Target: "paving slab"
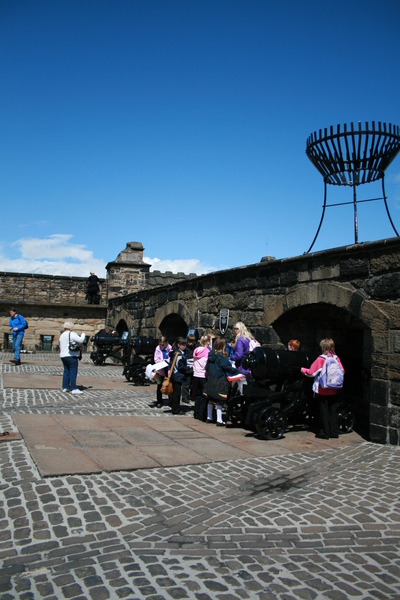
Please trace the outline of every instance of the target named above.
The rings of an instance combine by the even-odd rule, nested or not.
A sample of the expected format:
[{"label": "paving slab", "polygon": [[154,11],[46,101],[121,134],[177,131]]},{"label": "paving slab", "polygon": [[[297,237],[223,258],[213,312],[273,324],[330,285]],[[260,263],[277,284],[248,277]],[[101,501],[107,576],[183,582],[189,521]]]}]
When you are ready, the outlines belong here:
[{"label": "paving slab", "polygon": [[271,456],[305,450],[309,451],[355,443],[360,440],[357,434],[342,436],[337,440],[320,441],[315,439],[312,433],[306,432],[287,434],[284,439],[271,441],[256,439],[244,429],[239,428],[227,429],[208,424],[198,424],[192,417],[144,418],[127,416],[123,417],[61,414],[45,415],[13,413],[12,418],[30,453],[42,477],[59,475],[97,473],[103,471],[133,470],[159,467],[189,465],[257,457]]},{"label": "paving slab", "polygon": [[[61,389],[62,383],[62,375],[58,373],[54,374],[44,373],[32,373],[28,372],[22,373],[3,373],[3,388],[28,389]],[[126,390],[133,385],[124,378],[122,378],[120,374],[113,377],[106,378],[86,376],[80,376],[78,373],[77,387],[82,390],[88,389],[97,390]]]}]

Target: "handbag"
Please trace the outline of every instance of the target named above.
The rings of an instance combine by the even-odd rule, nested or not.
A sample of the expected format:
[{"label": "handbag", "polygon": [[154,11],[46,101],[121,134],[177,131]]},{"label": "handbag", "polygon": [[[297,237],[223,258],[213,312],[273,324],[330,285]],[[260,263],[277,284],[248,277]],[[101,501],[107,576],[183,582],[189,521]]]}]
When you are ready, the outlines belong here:
[{"label": "handbag", "polygon": [[173,371],[178,355],[178,353],[176,353],[175,357],[170,370],[168,376],[165,377],[161,385],[161,386],[160,390],[162,394],[165,394],[169,396],[172,394],[173,390],[173,385],[171,381],[170,382],[170,377]]},{"label": "handbag", "polygon": [[71,335],[69,332],[69,351],[75,351],[80,350],[80,346],[79,342],[74,341],[73,339],[71,342]]}]

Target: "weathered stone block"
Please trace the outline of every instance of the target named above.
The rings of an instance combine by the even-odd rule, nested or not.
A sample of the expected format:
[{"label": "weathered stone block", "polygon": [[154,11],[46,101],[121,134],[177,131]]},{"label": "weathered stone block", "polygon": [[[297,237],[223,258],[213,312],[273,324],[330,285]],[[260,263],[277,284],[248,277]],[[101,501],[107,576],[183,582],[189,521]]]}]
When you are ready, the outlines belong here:
[{"label": "weathered stone block", "polygon": [[400,355],[391,354],[388,358],[388,376],[389,380],[394,381],[400,381]]},{"label": "weathered stone block", "polygon": [[267,326],[274,322],[284,311],[285,298],[282,296],[264,296],[264,308],[262,317],[262,321],[263,325]]},{"label": "weathered stone block", "polygon": [[382,444],[386,444],[388,441],[388,431],[386,427],[381,426],[371,423],[369,432],[370,434],[370,438],[371,442]]},{"label": "weathered stone block", "polygon": [[385,406],[381,405],[377,405],[371,402],[370,409],[370,421],[376,425],[385,426],[385,428],[388,424],[388,410]]},{"label": "weathered stone block", "polygon": [[394,353],[400,353],[400,331],[391,331],[389,335],[390,339],[390,346]]},{"label": "weathered stone block", "polygon": [[396,381],[392,381],[390,385],[390,400],[391,404],[395,406],[400,407],[400,383]]},{"label": "weathered stone block", "polygon": [[376,274],[393,270],[400,270],[400,253],[396,253],[388,254],[390,255],[385,254],[377,257],[372,257],[370,263],[370,269],[372,274]]},{"label": "weathered stone block", "polygon": [[280,282],[282,286],[291,286],[297,283],[298,279],[298,275],[297,271],[292,270],[288,270],[287,272],[283,271],[280,275]]},{"label": "weathered stone block", "polygon": [[312,275],[312,280],[314,281],[337,278],[340,274],[339,265],[331,265],[327,266],[322,266],[317,268],[313,270]]},{"label": "weathered stone block", "polygon": [[350,258],[340,262],[339,268],[341,277],[364,277],[368,276],[369,272],[369,267],[367,259],[354,259]]},{"label": "weathered stone block", "polygon": [[298,282],[301,283],[307,282],[311,281],[311,273],[307,270],[300,270],[298,274]]},{"label": "weathered stone block", "polygon": [[[383,380],[371,380],[371,409],[373,405],[377,408],[374,410],[380,409],[387,406],[388,402],[389,394],[389,385],[387,381]],[[371,418],[371,422],[379,422]]]},{"label": "weathered stone block", "polygon": [[392,273],[379,276],[373,277],[365,283],[364,288],[366,292],[372,299],[381,300],[398,300],[400,297],[400,273]]},{"label": "weathered stone block", "polygon": [[389,444],[399,446],[400,444],[400,432],[398,428],[389,428]]},{"label": "weathered stone block", "polygon": [[376,329],[372,337],[372,351],[376,354],[381,354],[385,355],[385,360],[389,352],[389,334],[387,331],[383,332],[377,332]]},{"label": "weathered stone block", "polygon": [[389,408],[388,415],[388,423],[389,427],[394,428],[400,428],[400,410],[398,406],[393,406],[393,405]]}]

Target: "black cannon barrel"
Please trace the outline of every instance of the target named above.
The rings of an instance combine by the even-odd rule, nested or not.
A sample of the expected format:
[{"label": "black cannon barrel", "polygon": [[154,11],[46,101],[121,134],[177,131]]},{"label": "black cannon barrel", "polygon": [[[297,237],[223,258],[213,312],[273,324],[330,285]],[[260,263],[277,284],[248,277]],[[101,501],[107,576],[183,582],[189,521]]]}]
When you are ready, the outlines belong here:
[{"label": "black cannon barrel", "polygon": [[144,337],[142,336],[137,336],[133,342],[133,347],[136,354],[149,355],[154,354],[156,348],[159,342],[157,338]]},{"label": "black cannon barrel", "polygon": [[280,377],[286,377],[298,373],[302,367],[310,367],[310,362],[308,357],[304,352],[298,351],[297,352],[263,347],[258,347],[246,355],[242,361],[242,366],[246,369],[250,369],[252,376],[257,380],[268,379]]},{"label": "black cannon barrel", "polygon": [[115,335],[110,335],[99,333],[98,333],[93,336],[92,341],[98,346],[110,346],[117,345],[121,344],[121,340],[119,336]]},{"label": "black cannon barrel", "polygon": [[111,347],[117,345],[124,345],[130,342],[131,337],[128,331],[125,332],[120,336],[116,334],[112,335],[111,333],[106,333],[103,329],[94,335],[90,340],[97,346],[104,347]]}]

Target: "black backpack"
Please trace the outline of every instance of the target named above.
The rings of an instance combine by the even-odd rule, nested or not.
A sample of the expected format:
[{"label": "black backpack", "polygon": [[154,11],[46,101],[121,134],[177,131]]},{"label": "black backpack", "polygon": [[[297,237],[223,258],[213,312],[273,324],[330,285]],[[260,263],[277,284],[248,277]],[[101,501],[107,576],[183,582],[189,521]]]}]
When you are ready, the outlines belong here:
[{"label": "black backpack", "polygon": [[[25,330],[28,329],[29,326],[27,321],[26,320],[25,318],[26,327],[25,325]],[[18,315],[18,318],[21,323],[20,315]]]}]

